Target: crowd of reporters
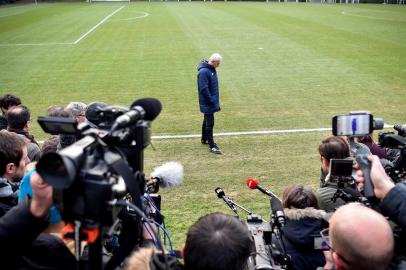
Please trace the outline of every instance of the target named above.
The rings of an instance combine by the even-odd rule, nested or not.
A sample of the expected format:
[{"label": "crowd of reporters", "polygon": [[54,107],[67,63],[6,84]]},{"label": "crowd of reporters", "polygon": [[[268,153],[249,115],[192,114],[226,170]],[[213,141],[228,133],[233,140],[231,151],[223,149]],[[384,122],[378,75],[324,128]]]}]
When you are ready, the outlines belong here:
[{"label": "crowd of reporters", "polygon": [[[402,259],[404,250],[395,250],[395,239],[392,228],[406,229],[406,185],[401,181],[394,183],[387,174],[379,157],[387,158],[393,155],[393,151],[378,146],[369,138],[362,139],[375,155],[368,156],[371,166],[370,176],[373,183],[376,197],[379,201],[374,210],[361,204],[350,204],[341,197],[333,198],[337,191],[347,187],[354,190],[358,197],[362,197],[365,175],[355,163],[354,183],[350,186],[341,186],[330,175],[330,159],[352,159],[351,149],[344,137],[330,136],[322,141],[318,148],[321,164],[320,188],[315,193],[308,187],[298,184],[287,187],[283,192],[282,203],[285,221],[280,229],[283,246],[277,247],[285,251],[290,261],[288,268],[302,270],[321,268],[328,269],[387,269]],[[0,255],[4,269],[73,269],[77,267],[75,258],[72,252],[71,243],[53,233],[59,233],[64,224],[59,213],[52,203],[52,189],[35,171],[29,162],[38,161],[43,153],[55,152],[76,142],[75,136],[63,134],[52,136],[44,142],[41,148],[29,131],[31,119],[29,109],[23,105],[18,97],[7,94],[0,98],[0,106],[3,114],[0,118],[0,188]],[[241,221],[231,216],[219,213],[212,213],[200,218],[188,231],[185,246],[181,252],[183,260],[183,265],[174,256],[167,256],[148,244],[148,235],[145,236],[146,247],[136,249],[132,255],[128,257],[122,267],[129,270],[142,269],[176,269],[201,270],[221,269],[240,270],[245,268],[248,258],[257,251],[253,250],[252,235]],[[93,108],[104,104],[94,103],[87,105],[80,102],[74,102],[65,106],[50,106],[46,115],[73,118],[79,123],[84,122],[97,126],[97,120],[94,116]],[[327,247],[323,249],[315,249],[314,240],[319,234]]]}]

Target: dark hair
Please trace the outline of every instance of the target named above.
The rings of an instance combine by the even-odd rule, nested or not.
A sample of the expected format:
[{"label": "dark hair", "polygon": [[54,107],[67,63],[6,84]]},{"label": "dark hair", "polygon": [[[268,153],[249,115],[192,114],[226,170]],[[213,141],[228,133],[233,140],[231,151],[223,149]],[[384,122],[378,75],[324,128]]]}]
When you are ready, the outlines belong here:
[{"label": "dark hair", "polygon": [[22,130],[25,126],[30,120],[30,113],[27,107],[23,105],[19,105],[15,107],[14,107],[8,111],[7,116],[8,125],[9,129],[16,130]]},{"label": "dark hair", "polygon": [[47,116],[52,117],[66,117],[66,118],[70,117],[70,114],[66,111],[65,110],[63,106],[57,105],[53,105],[49,107],[48,108],[46,114]]},{"label": "dark hair", "polygon": [[58,135],[53,135],[47,139],[43,144],[41,150],[41,156],[45,155],[47,153],[53,153],[57,152],[59,141],[60,140]]},{"label": "dark hair", "polygon": [[5,130],[1,130],[0,133],[0,176],[5,175],[6,165],[10,163],[14,163],[17,167],[18,166],[22,157],[23,153],[23,148],[26,144],[23,138],[16,134]]},{"label": "dark hair", "polygon": [[4,96],[0,97],[0,108],[3,108],[8,110],[11,106],[17,106],[21,104],[21,102],[20,98],[14,95],[10,94],[5,94]]},{"label": "dark hair", "polygon": [[305,186],[301,184],[295,184],[290,186],[289,186],[284,190],[282,198],[282,202],[283,208],[291,208],[293,207],[299,209],[303,209],[308,207],[312,207],[316,209],[320,209],[319,204],[316,196],[310,187]]},{"label": "dark hair", "polygon": [[326,159],[330,162],[330,159],[334,158],[337,159],[342,159],[346,158],[350,156],[350,149],[348,143],[342,137],[336,136],[330,136],[322,141],[318,148],[318,150],[321,156]]},{"label": "dark hair", "polygon": [[247,227],[241,221],[234,217],[219,213],[213,213],[202,217],[193,225],[190,228],[188,232],[184,250],[184,261],[186,270],[242,270],[250,254],[252,239]]}]

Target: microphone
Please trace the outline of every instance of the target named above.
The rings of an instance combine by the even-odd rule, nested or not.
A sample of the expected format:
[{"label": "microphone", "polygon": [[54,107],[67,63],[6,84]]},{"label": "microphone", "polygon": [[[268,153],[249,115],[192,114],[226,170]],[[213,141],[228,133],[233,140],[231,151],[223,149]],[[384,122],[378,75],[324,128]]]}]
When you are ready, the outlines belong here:
[{"label": "microphone", "polygon": [[158,99],[152,98],[143,98],[138,100],[134,101],[130,107],[131,109],[134,107],[138,106],[142,107],[145,111],[145,115],[143,119],[147,120],[148,121],[153,121],[160,113],[162,109],[162,105],[160,101]]},{"label": "microphone", "polygon": [[257,189],[261,191],[263,193],[271,197],[274,197],[279,198],[276,195],[269,190],[259,185],[259,182],[253,178],[248,178],[246,182],[247,186],[251,189]]},{"label": "microphone", "polygon": [[136,101],[132,104],[129,111],[116,118],[116,119],[111,130],[115,130],[119,127],[126,127],[133,124],[142,119],[149,121],[154,120],[159,114],[161,112],[162,106],[159,100],[152,98],[144,98]]},{"label": "microphone", "polygon": [[159,187],[167,188],[165,187],[175,187],[180,185],[183,181],[184,169],[182,163],[170,161],[165,163],[160,166],[154,168],[153,172],[151,173],[150,178],[147,182],[147,192],[154,193],[158,192]]},{"label": "microphone", "polygon": [[248,178],[246,182],[247,186],[252,189],[257,189],[259,190],[263,193],[271,197],[272,214],[273,214],[276,219],[277,223],[281,226],[284,226],[285,222],[285,217],[281,201],[274,193],[267,189],[261,186],[260,186],[258,181],[252,178]]},{"label": "microphone", "polygon": [[275,217],[277,221],[277,222],[282,228],[285,224],[285,216],[283,211],[283,207],[281,202],[279,198],[272,196],[271,199],[272,213]]},{"label": "microphone", "polygon": [[237,213],[237,210],[234,203],[232,199],[225,195],[225,193],[222,188],[218,187],[215,190],[215,192],[219,198],[223,199],[226,204],[231,208],[233,212]]}]

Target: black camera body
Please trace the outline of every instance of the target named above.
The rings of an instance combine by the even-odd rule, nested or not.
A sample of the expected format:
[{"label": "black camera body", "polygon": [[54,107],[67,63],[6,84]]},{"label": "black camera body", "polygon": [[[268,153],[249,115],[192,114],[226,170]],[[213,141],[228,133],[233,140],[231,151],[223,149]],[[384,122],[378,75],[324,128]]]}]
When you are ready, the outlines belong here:
[{"label": "black camera body", "polygon": [[380,147],[390,148],[390,156],[388,153],[388,158],[391,162],[387,164],[384,164],[385,169],[388,174],[395,182],[404,181],[406,178],[406,126],[396,125],[395,124],[394,129],[398,131],[397,135],[393,132],[387,132],[379,133],[378,137]]}]

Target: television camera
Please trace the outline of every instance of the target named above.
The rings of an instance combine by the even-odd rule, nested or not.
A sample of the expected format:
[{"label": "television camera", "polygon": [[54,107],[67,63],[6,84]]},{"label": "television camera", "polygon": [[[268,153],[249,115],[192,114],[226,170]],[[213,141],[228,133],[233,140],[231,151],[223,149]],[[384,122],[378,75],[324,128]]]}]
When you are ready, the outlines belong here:
[{"label": "television camera", "polygon": [[[144,194],[158,189],[159,182],[152,184],[147,188],[143,170],[144,157],[142,152],[150,143],[150,124],[159,114],[162,108],[159,100],[152,98],[144,98],[136,101],[128,108],[121,106],[99,106],[93,109],[93,117],[98,120],[96,126],[89,123],[77,125],[74,119],[51,117],[38,117],[38,121],[45,132],[53,134],[70,134],[78,138],[76,142],[56,153],[48,153],[41,158],[37,165],[37,171],[47,183],[54,187],[54,199],[63,219],[68,225],[65,236],[75,239],[75,255],[78,262],[82,262],[80,241],[88,241],[88,253],[87,264],[78,263],[78,269],[115,269],[141,240],[143,226],[146,226],[150,233],[155,234],[149,224],[150,218],[146,216],[147,210],[147,205]],[[119,247],[113,251],[113,255],[104,268],[102,261],[102,247],[105,236],[111,235],[112,229],[108,230],[110,226],[116,227],[118,216],[121,220],[120,225]],[[164,249],[156,235],[158,248]],[[156,203],[160,201],[159,196]]]}]

